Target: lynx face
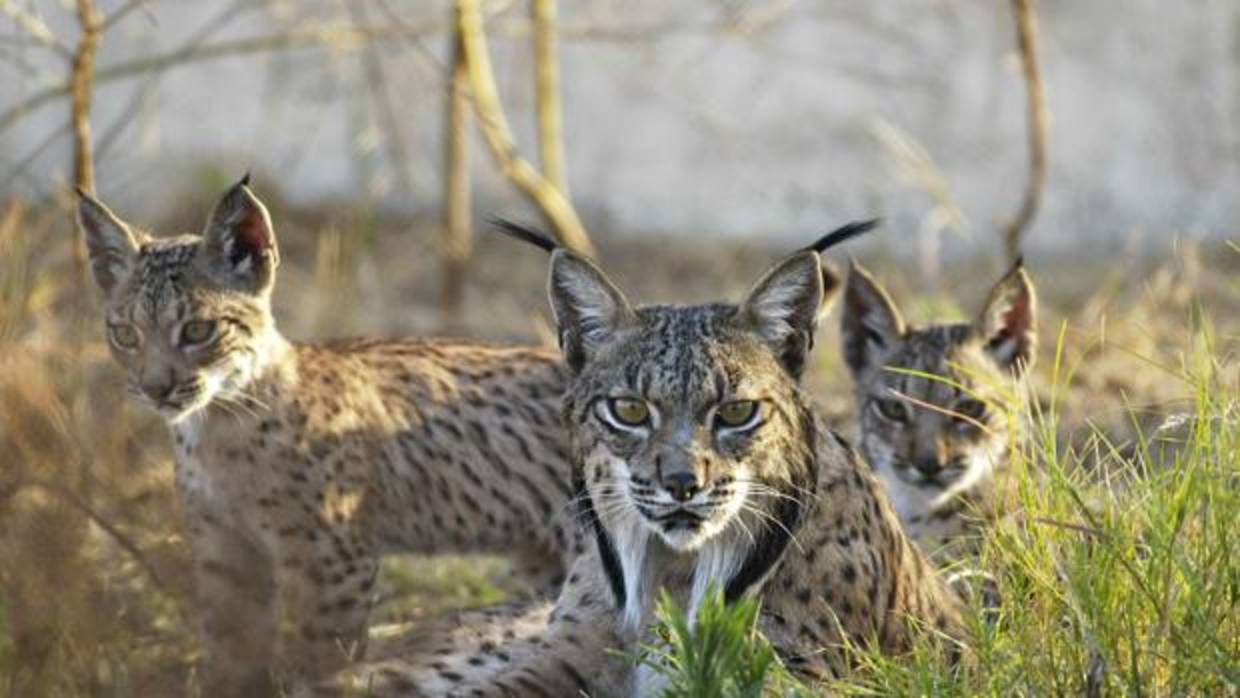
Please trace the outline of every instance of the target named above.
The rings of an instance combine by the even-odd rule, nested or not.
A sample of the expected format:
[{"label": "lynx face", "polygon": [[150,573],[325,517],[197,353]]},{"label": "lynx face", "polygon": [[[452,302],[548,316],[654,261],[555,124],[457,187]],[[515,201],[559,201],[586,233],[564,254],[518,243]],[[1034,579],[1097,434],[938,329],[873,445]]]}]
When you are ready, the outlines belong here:
[{"label": "lynx face", "polygon": [[215,401],[245,411],[242,390],[266,357],[268,340],[275,334],[270,308],[270,291],[278,259],[268,213],[243,182],[228,191],[212,213],[203,235],[154,240],[132,230],[96,199],[84,195],[79,206],[79,223],[85,231],[96,281],[105,293],[106,336],[112,355],[128,371],[127,390],[137,401],[154,409],[171,423],[177,423]]},{"label": "lynx face", "polygon": [[1032,283],[1019,264],[995,285],[983,314],[972,324],[945,324],[909,329],[895,305],[881,287],[861,267],[853,266],[845,293],[843,327],[845,357],[855,380],[862,449],[873,467],[886,482],[902,519],[917,532],[915,526],[960,494],[987,482],[1007,457],[1009,421],[1001,408],[1012,375],[1020,375],[1034,359],[1035,299]]},{"label": "lynx face", "polygon": [[645,578],[649,559],[683,561],[693,578],[692,610],[711,581],[723,584],[728,595],[737,595],[764,577],[787,543],[807,505],[800,496],[815,482],[813,421],[797,385],[824,296],[824,271],[815,252],[796,254],[767,274],[739,305],[661,306],[634,308],[591,262],[561,250],[553,258],[550,292],[566,361],[575,374],[565,404],[583,510],[594,528],[608,578],[630,625],[641,619],[654,583]]}]

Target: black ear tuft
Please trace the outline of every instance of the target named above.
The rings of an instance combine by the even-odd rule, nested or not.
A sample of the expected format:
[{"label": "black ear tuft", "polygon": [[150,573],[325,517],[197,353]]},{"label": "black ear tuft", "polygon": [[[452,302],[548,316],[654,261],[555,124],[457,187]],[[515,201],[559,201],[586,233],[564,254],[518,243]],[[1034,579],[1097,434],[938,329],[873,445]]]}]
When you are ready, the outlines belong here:
[{"label": "black ear tuft", "polygon": [[871,220],[849,223],[826,234],[810,245],[804,248],[804,251],[812,251],[821,253],[848,240],[866,233],[876,228],[881,223],[881,219],[876,218]]},{"label": "black ear tuft", "polygon": [[238,183],[241,186],[249,186],[251,181],[251,171],[247,170],[241,179]]},{"label": "black ear tuft", "polygon": [[550,235],[534,228],[500,217],[491,217],[487,221],[501,232],[513,238],[533,245],[549,253],[561,247],[559,243]]}]

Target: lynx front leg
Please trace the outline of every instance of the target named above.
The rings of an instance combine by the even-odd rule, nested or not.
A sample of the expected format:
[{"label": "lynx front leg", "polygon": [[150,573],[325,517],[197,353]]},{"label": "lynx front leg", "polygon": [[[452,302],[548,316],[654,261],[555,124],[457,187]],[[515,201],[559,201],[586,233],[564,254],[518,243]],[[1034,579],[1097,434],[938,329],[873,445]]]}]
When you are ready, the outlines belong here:
[{"label": "lynx front leg", "polygon": [[446,623],[418,635],[388,659],[357,670],[342,683],[357,689],[355,695],[401,698],[565,698],[632,695],[630,663],[625,655],[633,649],[617,630],[617,613],[604,580],[593,569],[601,564],[593,559],[577,562],[570,571],[562,593],[552,609],[546,603],[516,604],[487,611],[467,611],[450,618]]},{"label": "lynx front leg", "polygon": [[280,633],[279,660],[290,690],[335,672],[364,655],[373,588],[379,561],[367,546],[345,529],[324,527],[315,531],[282,532],[275,577],[279,597]]},{"label": "lynx front leg", "polygon": [[275,639],[272,568],[271,560],[264,549],[241,530],[224,522],[223,518],[210,511],[195,510],[190,506],[189,533],[194,555],[196,596],[206,657],[204,695],[226,698],[265,698],[274,694],[271,670]]}]

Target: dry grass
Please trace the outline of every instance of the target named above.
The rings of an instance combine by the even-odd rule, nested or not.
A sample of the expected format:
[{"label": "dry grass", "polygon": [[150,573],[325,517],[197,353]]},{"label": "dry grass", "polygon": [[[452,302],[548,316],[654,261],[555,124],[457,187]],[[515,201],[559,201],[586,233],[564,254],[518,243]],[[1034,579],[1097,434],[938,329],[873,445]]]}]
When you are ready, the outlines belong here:
[{"label": "dry grass", "polygon": [[[71,255],[72,226],[66,210],[29,210],[14,202],[0,212],[0,590],[0,696],[195,695],[191,579],[171,485],[171,453],[161,424],[124,403],[120,376],[102,344],[94,286],[79,279]],[[1240,321],[1238,254],[1225,250],[1214,256],[1189,247],[1165,265],[1118,264],[1100,275],[1094,266],[1032,268],[1043,292],[1044,357],[1052,355],[1061,326],[1065,336],[1064,366],[1076,368],[1042,393],[1061,407],[1060,434],[1082,433],[1090,421],[1119,440],[1134,433],[1126,405],[1149,407],[1158,415],[1192,393],[1192,386],[1178,379],[1189,337],[1227,347]],[[346,211],[298,212],[275,209],[284,258],[275,304],[285,333],[301,338],[360,333],[387,334],[431,333],[440,325],[435,306],[439,282],[432,230],[411,233],[404,222],[384,221]],[[723,247],[634,241],[602,245],[602,257],[639,300],[697,300],[737,293],[776,253],[732,244]],[[514,250],[510,241],[480,243],[458,324],[469,335],[501,340],[540,341],[548,336],[542,295],[544,260],[535,250]],[[385,569],[382,618],[422,614],[448,606],[488,603],[501,597],[502,561],[395,562]],[[842,424],[849,411],[850,389],[838,356],[835,323],[828,321],[809,383],[829,414]],[[924,298],[897,283],[895,290],[912,319],[925,319],[956,307],[944,298]],[[967,279],[957,291],[972,309],[991,279]],[[879,264],[880,276],[897,279],[896,264]],[[1216,334],[1208,335],[1202,316],[1212,314]],[[1216,351],[1213,359],[1225,364],[1234,357]]]}]

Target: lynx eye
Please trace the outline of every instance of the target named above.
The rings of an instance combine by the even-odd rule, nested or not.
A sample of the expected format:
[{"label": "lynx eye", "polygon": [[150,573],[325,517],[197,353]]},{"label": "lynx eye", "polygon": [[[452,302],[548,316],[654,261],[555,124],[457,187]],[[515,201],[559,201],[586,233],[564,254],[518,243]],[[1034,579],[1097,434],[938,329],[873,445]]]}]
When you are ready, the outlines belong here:
[{"label": "lynx eye", "polygon": [[718,424],[724,427],[734,428],[744,426],[751,422],[758,414],[758,404],[754,401],[741,400],[723,404],[716,410],[715,417]]},{"label": "lynx eye", "polygon": [[109,325],[109,333],[113,343],[120,348],[127,350],[132,350],[137,348],[141,341],[141,336],[137,329],[131,325],[125,324],[116,324],[114,325]]},{"label": "lynx eye", "polygon": [[608,410],[613,418],[622,425],[632,427],[641,426],[649,420],[650,414],[649,408],[643,401],[629,398],[613,398],[607,401]]},{"label": "lynx eye", "polygon": [[892,422],[899,423],[904,423],[908,421],[909,415],[908,406],[902,399],[896,398],[890,398],[888,399],[877,399],[874,403],[876,410],[881,417]]},{"label": "lynx eye", "polygon": [[214,336],[216,329],[216,325],[215,321],[207,320],[195,320],[187,323],[182,327],[181,334],[181,345],[191,345],[200,344],[210,339]]},{"label": "lynx eye", "polygon": [[983,402],[976,400],[969,399],[958,402],[953,408],[955,414],[953,419],[959,429],[970,429],[977,428],[979,423],[983,421],[986,415],[986,407]]}]

